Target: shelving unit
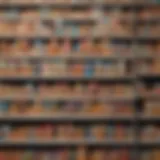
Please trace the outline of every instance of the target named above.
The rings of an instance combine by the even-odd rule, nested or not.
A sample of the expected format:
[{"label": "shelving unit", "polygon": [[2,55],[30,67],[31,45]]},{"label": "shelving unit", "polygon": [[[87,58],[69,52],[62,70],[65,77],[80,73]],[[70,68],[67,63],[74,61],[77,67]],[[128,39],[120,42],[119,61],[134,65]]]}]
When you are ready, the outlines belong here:
[{"label": "shelving unit", "polygon": [[[158,22],[159,25],[159,17],[154,17],[143,19],[138,15],[141,9],[160,6],[160,2],[137,2],[133,1],[126,3],[122,2],[106,3],[96,1],[98,2],[76,3],[67,3],[57,4],[53,3],[49,4],[45,3],[31,3],[25,4],[9,2],[0,2],[0,9],[4,10],[19,9],[19,12],[24,9],[38,9],[43,10],[43,8],[58,9],[89,9],[94,11],[96,10],[101,13],[108,9],[121,11],[125,9],[129,10],[133,13],[132,18],[125,17],[120,17],[124,23],[130,24],[132,29],[132,33],[119,35],[112,29],[112,33],[101,35],[96,34],[92,35],[93,31],[88,35],[81,35],[81,32],[72,35],[67,32],[55,35],[50,34],[42,34],[41,30],[38,34],[27,35],[15,33],[11,34],[6,32],[3,35],[0,30],[0,42],[10,42],[15,43],[18,41],[26,40],[32,43],[36,41],[40,41],[44,43],[49,40],[62,41],[66,40],[75,41],[81,41],[85,39],[96,42],[97,41],[102,41],[111,44],[116,41],[116,42],[129,45],[131,53],[123,55],[109,54],[79,54],[74,54],[74,52],[56,54],[51,56],[43,54],[26,55],[20,54],[11,56],[1,52],[1,46],[0,49],[0,62],[11,62],[31,61],[36,69],[28,76],[21,75],[21,71],[13,76],[2,74],[0,72],[0,84],[9,84],[14,85],[19,83],[23,85],[30,84],[36,88],[35,90],[29,90],[29,92],[22,92],[22,95],[13,95],[3,96],[0,90],[0,102],[4,102],[6,101],[11,103],[15,101],[31,102],[56,101],[58,102],[63,101],[68,102],[75,101],[88,103],[90,102],[94,102],[113,103],[130,103],[129,106],[134,106],[134,111],[132,115],[121,115],[117,116],[112,113],[112,116],[102,114],[96,115],[83,112],[80,114],[72,112],[67,113],[67,111],[61,114],[47,115],[14,115],[1,113],[1,103],[0,106],[0,127],[6,125],[14,125],[39,124],[43,123],[54,124],[65,123],[72,124],[92,124],[92,125],[101,123],[113,125],[115,128],[117,123],[126,126],[132,126],[135,133],[131,141],[124,140],[118,141],[109,139],[99,140],[86,140],[84,136],[84,140],[49,140],[39,141],[34,140],[18,141],[2,140],[0,134],[0,148],[5,149],[20,148],[18,149],[27,148],[42,149],[59,147],[72,148],[77,148],[82,146],[88,148],[96,147],[113,148],[130,148],[134,153],[133,158],[124,160],[142,160],[141,155],[143,150],[147,149],[151,150],[155,148],[160,150],[160,139],[147,142],[141,140],[143,126],[148,125],[158,126],[160,131],[160,115],[156,116],[146,116],[142,108],[147,106],[145,106],[146,101],[151,101],[159,100],[160,96],[160,92],[156,93],[144,93],[141,90],[141,84],[155,83],[160,81],[160,73],[152,73],[151,66],[147,69],[139,64],[145,61],[158,60],[160,61],[160,46],[159,49],[159,55],[147,54],[138,50],[140,44],[153,44],[160,43],[160,34],[155,35],[147,34],[139,35],[139,25],[142,24],[153,25]],[[122,69],[115,75],[108,74],[104,75],[105,71],[103,71],[103,75],[95,75],[98,73],[94,73],[91,75],[85,75],[84,71],[78,76],[71,70],[63,74],[60,69],[59,75],[44,76],[43,66],[47,61],[51,62],[57,60],[63,61],[66,66],[71,62],[76,61],[82,61],[85,68],[90,61],[94,61],[94,68],[99,67],[96,63],[97,62],[103,61],[116,64],[122,64],[124,69]],[[61,82],[70,85],[78,83],[85,84],[87,94],[82,92],[80,96],[66,95],[62,96],[63,90],[61,92],[61,96],[40,96],[33,92],[39,92],[39,85],[44,83],[49,84],[55,84]],[[66,23],[79,24],[88,24],[93,25],[98,23],[103,23],[103,20],[99,21],[98,16],[79,18],[67,17],[59,19],[52,16],[48,17],[39,16],[38,19],[32,17],[28,18],[18,16],[6,16],[0,13],[0,26],[7,18],[7,21],[32,21],[37,20],[37,22],[48,21],[62,25]],[[109,84],[130,84],[133,88],[133,95],[117,96],[111,93],[103,96],[101,95],[89,96],[88,89],[89,83]],[[132,68],[129,74],[126,70],[131,66],[127,64],[131,64]],[[72,90],[67,92],[75,92],[76,89]],[[159,34],[160,32],[160,24],[159,26]],[[122,47],[122,52],[125,52]],[[109,71],[108,72],[112,72],[111,68]],[[140,62],[138,65],[136,61]],[[105,15],[102,15],[103,19]],[[113,70],[118,70],[119,68]],[[143,67],[145,71],[143,72]],[[155,158],[154,160],[159,160]]]}]

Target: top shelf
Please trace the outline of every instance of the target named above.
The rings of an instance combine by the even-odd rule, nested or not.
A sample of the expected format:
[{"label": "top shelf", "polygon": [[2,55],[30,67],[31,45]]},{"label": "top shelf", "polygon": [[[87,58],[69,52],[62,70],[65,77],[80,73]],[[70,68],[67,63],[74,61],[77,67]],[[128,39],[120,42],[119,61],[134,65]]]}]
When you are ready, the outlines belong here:
[{"label": "top shelf", "polygon": [[109,8],[107,7],[111,8],[115,7],[122,8],[127,8],[148,7],[160,5],[160,3],[148,3],[150,2],[146,3],[133,3],[131,2],[125,3],[119,2],[121,3],[109,3],[101,2],[103,3],[99,2],[91,3],[90,2],[80,3],[74,2],[76,3],[53,3],[55,2],[49,3],[34,3],[36,2],[28,3],[21,3],[7,2],[9,3],[5,2],[0,2],[0,8],[6,8],[15,7],[22,8],[39,7],[44,7],[61,8],[85,8],[98,7]]}]

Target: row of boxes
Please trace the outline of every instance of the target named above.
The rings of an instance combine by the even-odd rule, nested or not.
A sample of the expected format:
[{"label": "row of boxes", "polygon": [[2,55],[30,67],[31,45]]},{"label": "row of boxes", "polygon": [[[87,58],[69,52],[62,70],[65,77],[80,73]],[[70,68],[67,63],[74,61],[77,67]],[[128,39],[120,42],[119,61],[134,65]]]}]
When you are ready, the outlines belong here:
[{"label": "row of boxes", "polygon": [[[11,41],[0,41],[0,56],[3,57],[15,57],[13,56],[19,57],[17,56],[22,57],[22,56],[27,57],[46,56],[53,56],[51,57],[58,56],[69,56],[78,57],[83,56],[84,58],[88,56],[94,57],[113,56],[122,56],[120,57],[136,55],[137,56],[151,56],[155,57],[160,55],[160,43],[150,44],[143,43],[135,46],[131,45],[133,44],[121,43],[111,43],[103,41],[98,42],[94,42],[86,39],[77,41],[72,41],[66,38],[67,39],[61,40],[51,40],[46,42],[38,40],[33,41],[25,40],[18,40],[13,42]],[[134,51],[131,49],[135,48],[136,50]]]},{"label": "row of boxes", "polygon": [[[103,124],[86,125],[72,124],[56,124],[58,125],[46,124],[39,125],[35,124],[37,125],[30,125],[16,126],[12,125],[12,126],[7,125],[5,126],[1,126],[1,141],[11,141],[15,142],[20,141],[27,141],[25,142],[34,141],[39,141],[41,142],[59,140],[68,140],[72,141],[85,140],[109,141],[132,141],[134,138],[134,130],[133,126],[115,125],[115,126]],[[154,140],[155,137],[149,137],[153,140]]]},{"label": "row of boxes", "polygon": [[[0,137],[1,141],[10,141],[17,142],[22,141],[26,142],[35,141],[45,142],[45,141],[64,140],[76,141],[80,140],[84,140],[111,141],[130,141],[134,140],[135,136],[135,131],[133,126],[127,126],[120,124],[112,125],[108,125],[104,123],[102,124],[94,124],[89,125],[85,124],[86,125],[74,124],[68,124],[64,123],[66,124],[42,124],[17,126],[11,125],[5,125],[0,127]],[[158,125],[146,125],[148,126],[143,126],[141,129],[140,136],[140,140],[144,142],[155,142],[159,141],[160,135],[160,126]]]},{"label": "row of boxes", "polygon": [[[103,24],[103,21],[94,25],[62,25],[54,24],[54,22],[49,20],[45,20],[41,22],[35,21],[26,21],[28,20],[22,21],[15,21],[1,20],[0,23],[0,35],[3,36],[11,36],[28,37],[39,36],[54,37],[52,36],[59,37],[69,36],[74,37],[79,37],[94,36],[105,37],[113,35],[120,36],[128,36],[132,35],[132,25],[124,23],[120,23],[119,20],[115,19],[116,20],[106,21],[109,23]],[[116,32],[112,33],[112,31],[114,28]]]},{"label": "row of boxes", "polygon": [[[43,160],[54,160],[52,159],[61,160],[131,160],[132,157],[133,159],[133,153],[130,151],[126,149],[118,149],[108,150],[104,148],[100,149],[99,148],[93,149],[88,149],[84,147],[80,147],[76,149],[65,149],[67,148],[53,149],[48,151],[42,150],[44,151],[30,150],[19,150],[9,151],[2,151],[0,154],[1,159],[6,160],[10,160],[12,157],[12,160],[36,160],[34,159]],[[155,158],[151,160],[159,160]],[[160,156],[155,156],[158,157]],[[150,160],[152,159],[147,159]]]},{"label": "row of boxes", "polygon": [[[132,53],[131,46],[132,48],[131,44],[117,43],[111,43],[103,41],[98,42],[94,42],[86,39],[74,41],[72,41],[66,38],[67,39],[61,40],[50,40],[46,42],[38,40],[33,41],[21,40],[13,41],[15,42],[9,41],[0,41],[0,56],[6,56],[4,57],[11,56],[9,57],[18,56],[31,56],[29,57],[36,56],[70,56],[68,55],[75,56],[99,56],[99,57],[103,56],[107,56],[111,55],[116,56],[131,55]],[[159,49],[158,47],[157,50]]]},{"label": "row of boxes", "polygon": [[[133,159],[134,155],[134,152],[127,149],[113,149],[109,150],[101,148],[87,149],[84,147],[80,147],[76,149],[65,149],[67,148],[53,149],[48,151],[44,150],[16,150],[16,149],[11,151],[11,150],[6,151],[6,150],[0,152],[0,158],[3,160],[11,160],[9,159],[16,160],[36,160],[34,159],[43,160],[54,160],[52,159],[61,160],[129,160]],[[149,151],[147,150],[142,151],[141,155],[140,160],[159,160],[160,156],[160,152],[159,149],[153,149]]]},{"label": "row of boxes", "polygon": [[[33,103],[22,100],[19,102],[1,102],[0,105],[0,116],[10,116],[14,117],[27,116],[34,117],[32,116],[41,117],[51,117],[49,118],[60,116],[70,116],[74,113],[81,117],[90,116],[95,117],[99,116],[116,118],[117,117],[133,117],[135,114],[135,107],[132,103],[126,102],[119,102],[115,103],[94,102],[83,102],[79,100],[73,100],[74,98],[73,96],[72,102],[70,102],[71,98],[66,100],[45,100],[38,102]],[[156,117],[160,116],[160,103],[158,102],[153,101],[149,102],[145,102],[145,104],[141,111],[140,115],[144,117]]]},{"label": "row of boxes", "polygon": [[137,66],[140,68],[137,72],[138,73],[145,74],[156,75],[160,73],[160,59],[158,58],[153,58],[155,59],[146,60],[142,60],[136,61]]},{"label": "row of boxes", "polygon": [[32,94],[34,94],[40,97],[66,97],[68,96],[73,97],[87,97],[85,96],[91,97],[95,97],[100,98],[100,97],[104,98],[111,97],[127,97],[134,95],[134,87],[130,84],[102,84],[93,82],[91,83],[83,83],[69,84],[61,82],[56,82],[58,83],[51,84],[43,83],[37,86],[36,86],[32,84],[19,84],[15,85],[11,84],[1,84],[0,87],[0,95],[1,97],[17,95],[17,96],[21,96],[25,95],[28,96]]},{"label": "row of boxes", "polygon": [[[60,58],[56,58],[52,61],[48,60],[40,63],[36,63],[31,61],[25,60],[1,60],[0,63],[0,76],[3,77],[16,77],[18,72],[19,73],[18,77],[36,76],[43,77],[69,77],[67,76],[74,77],[118,77],[134,75],[135,71],[139,74],[150,74],[155,75],[160,73],[160,60],[158,59],[154,59],[149,61],[147,60],[140,60],[133,63],[128,66],[127,63],[119,62],[111,62],[107,60],[89,60],[83,61],[73,60],[75,61],[69,60],[65,60]],[[137,66],[139,70],[135,69]]]},{"label": "row of boxes", "polygon": [[[61,24],[61,25],[66,24],[68,24],[64,22],[70,22],[70,20],[76,20],[74,21],[84,20],[88,20],[92,22],[96,25],[98,25],[97,22],[110,23],[115,20],[119,20],[120,21],[128,18],[132,18],[133,16],[133,12],[129,10],[121,9],[107,9],[97,10],[91,7],[92,8],[79,8],[75,10],[76,9],[68,8],[54,8],[54,9],[44,7],[46,8],[35,8],[37,9],[27,8],[22,10],[10,8],[6,12],[5,8],[0,9],[0,18],[4,20],[9,20],[13,21],[16,20],[20,20],[24,21],[25,20],[29,21],[34,20],[37,22],[40,22],[46,20],[50,20],[50,21],[55,23],[56,24]],[[83,24],[82,22],[81,26]]]},{"label": "row of boxes", "polygon": [[76,61],[78,62],[67,61],[69,62],[60,59],[56,59],[51,62],[46,61],[39,64],[40,63],[35,63],[27,61],[20,61],[2,60],[0,63],[0,76],[3,77],[3,76],[7,77],[7,76],[11,77],[16,76],[18,72],[20,77],[21,76],[32,76],[51,77],[69,77],[67,76],[76,77],[117,77],[130,75],[130,71],[129,73],[126,68],[124,63],[114,63],[106,61],[92,61],[82,62]]},{"label": "row of boxes", "polygon": [[59,102],[46,101],[33,103],[24,101],[16,102],[1,102],[0,105],[0,117],[3,117],[7,116],[16,117],[24,116],[24,117],[28,116],[32,117],[36,116],[37,117],[46,117],[50,118],[59,116],[63,118],[63,117],[68,116],[75,116],[72,114],[75,114],[83,118],[84,117],[88,117],[96,118],[97,116],[101,118],[102,117],[133,117],[135,113],[135,108],[133,104],[124,102],[118,103],[113,103],[88,102],[78,101],[80,100],[70,102],[62,101],[59,100]]},{"label": "row of boxes", "polygon": [[29,0],[23,0],[25,1],[17,0],[0,0],[0,1],[2,4],[5,3],[9,3],[14,4],[14,3],[18,4],[16,3],[21,4],[72,4],[76,3],[79,4],[83,3],[81,4],[85,3],[83,4],[87,3],[100,2],[100,3],[102,2],[111,3],[115,3],[119,2],[128,3],[133,1],[131,0],[92,0],[94,1],[86,0],[81,0],[83,1],[75,0],[54,0],[56,1],[48,0],[31,0],[33,1]]}]

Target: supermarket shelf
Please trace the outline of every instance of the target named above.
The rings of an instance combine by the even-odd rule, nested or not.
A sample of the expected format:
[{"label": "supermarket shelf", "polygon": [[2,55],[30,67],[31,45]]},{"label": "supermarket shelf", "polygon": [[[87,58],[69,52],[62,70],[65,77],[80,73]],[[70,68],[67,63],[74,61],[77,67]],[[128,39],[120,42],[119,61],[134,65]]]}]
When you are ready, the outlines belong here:
[{"label": "supermarket shelf", "polygon": [[102,77],[97,76],[89,77],[75,77],[67,76],[59,77],[61,76],[55,77],[40,77],[36,76],[36,77],[31,76],[25,77],[17,77],[19,76],[13,77],[0,77],[0,82],[29,82],[27,81],[32,82],[46,82],[63,81],[67,81],[71,82],[78,81],[98,81],[115,82],[126,82],[134,80],[135,77],[133,76],[127,76],[123,75],[125,76],[114,76],[108,77],[110,76]]},{"label": "supermarket shelf", "polygon": [[152,18],[140,19],[136,19],[135,21],[137,24],[142,23],[147,23],[151,24],[160,23],[160,17],[150,17]]},{"label": "supermarket shelf", "polygon": [[155,123],[156,123],[160,124],[160,117],[146,116],[142,116],[144,115],[140,116],[139,117],[138,119],[141,124],[145,124],[148,123],[146,124],[152,123],[150,124]]},{"label": "supermarket shelf", "polygon": [[63,18],[58,17],[56,18],[52,16],[48,16],[44,17],[43,16],[37,17],[27,17],[23,18],[25,17],[15,16],[0,16],[0,20],[11,21],[34,21],[38,22],[45,21],[56,22],[54,23],[59,22],[63,24],[73,23],[76,24],[74,23],[79,24],[92,24],[97,23],[95,22],[99,19],[93,16],[78,18],[71,17]]},{"label": "supermarket shelf", "polygon": [[42,40],[46,41],[44,40],[55,39],[64,39],[68,38],[66,39],[77,40],[87,38],[87,39],[96,40],[98,39],[99,41],[99,39],[102,40],[108,39],[109,37],[107,39],[107,36],[97,35],[94,36],[86,35],[85,36],[83,35],[78,34],[78,35],[53,35],[54,36],[50,35],[41,35],[37,34],[27,35],[29,36],[25,35],[26,36],[22,35],[15,35],[9,34],[7,35],[0,35],[0,40],[24,40],[22,39],[29,40]]},{"label": "supermarket shelf", "polygon": [[152,59],[160,59],[160,56],[146,55],[124,55],[120,56],[112,55],[98,55],[98,53],[93,53],[92,55],[82,54],[74,53],[74,52],[72,53],[67,55],[61,54],[61,53],[56,56],[27,56],[23,56],[23,53],[22,56],[9,56],[11,57],[4,56],[0,56],[0,59],[3,60],[22,60],[33,61],[31,60],[40,61],[51,61],[56,59],[67,60],[84,60],[82,61],[89,60],[105,60],[103,59],[110,61],[122,61],[140,59],[140,60],[147,59],[145,60]]},{"label": "supermarket shelf", "polygon": [[[118,102],[131,102],[124,107],[134,107],[135,111],[129,115],[102,113],[97,113],[98,115],[92,113],[78,112],[67,112],[51,113],[45,112],[25,114],[15,114],[11,111],[6,112],[0,111],[0,126],[6,125],[21,126],[30,124],[72,124],[76,126],[78,124],[88,124],[86,125],[105,124],[114,125],[123,124],[125,128],[129,126],[135,135],[130,142],[125,136],[122,141],[116,141],[116,137],[111,139],[104,138],[104,140],[100,141],[87,137],[82,140],[76,140],[74,137],[69,140],[60,139],[56,138],[43,140],[39,138],[39,141],[35,139],[26,139],[19,141],[13,141],[0,137],[0,148],[36,148],[69,147],[103,147],[114,148],[119,147],[130,148],[134,148],[137,155],[139,156],[141,149],[160,147],[160,141],[142,141],[141,136],[141,131],[148,131],[142,128],[147,125],[160,125],[160,116],[148,116],[145,111],[140,113],[140,108],[146,106],[142,106],[146,99],[149,100],[160,100],[160,94],[154,94],[142,95],[136,91],[135,95],[124,96],[127,94],[121,93],[122,97],[110,97],[104,94],[98,97],[90,97],[85,95],[81,96],[71,96],[71,94],[63,97],[47,97],[43,95],[38,95],[27,93],[21,93],[23,96],[13,95],[0,97],[0,101],[37,101],[38,103],[41,101],[87,101]],[[62,40],[67,38],[71,40],[80,40],[84,38],[91,40],[91,41],[100,40],[117,42],[127,42],[126,48],[122,46],[121,50],[127,52],[128,47],[132,44],[137,46],[131,48],[134,55],[128,56],[117,56],[107,55],[99,56],[97,52],[96,56],[83,54],[85,55],[67,55],[57,54],[58,56],[51,57],[46,55],[37,57],[26,56],[8,57],[0,57],[1,61],[10,60],[28,60],[32,62],[36,62],[51,61],[56,59],[85,61],[90,60],[105,60],[117,62],[122,61],[127,62],[125,67],[129,70],[132,69],[132,60],[150,60],[160,58],[160,57],[150,53],[152,55],[144,55],[146,51],[142,51],[138,56],[138,44],[145,42],[160,42],[160,35],[156,34],[144,35],[141,29],[133,32],[127,35],[119,33],[104,33],[96,32],[96,27],[93,33],[91,29],[88,34],[81,35],[77,30],[77,34],[72,33],[72,34],[64,32],[59,35],[53,35],[53,33],[44,34],[40,32],[38,33],[29,34],[5,33],[1,32],[0,40],[11,40],[15,41],[24,39],[33,41],[38,40],[47,41],[51,39]],[[137,1],[132,3],[123,3],[117,2],[110,4],[102,2],[93,2],[89,1],[86,3],[63,3],[55,4],[53,1],[52,4],[38,3],[31,2],[27,4],[23,3],[13,3],[13,0],[11,4],[8,3],[0,2],[0,8],[4,13],[11,9],[15,9],[20,11],[26,8],[34,9],[38,9],[41,16],[48,8],[48,12],[52,8],[61,8],[74,10],[79,9],[90,12],[98,9],[105,13],[105,9],[112,9],[116,12],[122,11],[122,16],[124,16],[121,21],[125,25],[130,23],[136,30],[136,26],[142,23],[148,25],[156,24],[160,23],[160,19],[158,17],[154,17],[147,19],[140,19],[136,13],[142,9],[143,14],[143,8],[156,7],[160,7],[160,3],[145,2],[146,0],[142,3]],[[129,76],[121,74],[112,74],[116,76],[111,76],[111,74],[107,74],[102,77],[98,76],[89,77],[85,76],[78,77],[68,75],[66,73],[61,76],[46,77],[42,76],[44,72],[36,75],[34,71],[32,74],[27,74],[30,76],[23,76],[14,74],[12,77],[6,77],[1,74],[0,83],[9,84],[29,82],[33,83],[37,85],[42,82],[57,82],[62,81],[68,83],[72,82],[76,83],[81,82],[89,82],[96,81],[114,83],[124,82],[124,84],[131,83],[136,87],[139,86],[139,82],[156,81],[160,80],[160,74],[154,74],[150,73],[146,74],[139,74],[135,75],[136,73],[129,74]],[[46,14],[46,17],[40,17],[35,20],[40,21],[48,21],[58,22],[62,24],[72,23],[74,24],[91,23],[93,24],[99,22],[97,17],[93,15],[84,17],[80,19],[71,17],[59,19]],[[1,16],[0,20],[7,18],[7,20],[16,21],[21,20],[26,21],[31,21],[36,19],[21,17],[9,17]],[[126,17],[122,9],[133,12],[133,17]],[[8,106],[2,103],[2,107],[13,107],[9,104]],[[4,44],[4,50],[2,44],[2,50],[7,51]],[[120,85],[117,90],[123,90]],[[16,43],[18,47],[21,47],[20,43]],[[102,18],[105,16],[111,16],[104,14]],[[18,103],[16,107],[20,107]],[[7,42],[5,46],[9,45]],[[22,54],[25,55],[31,55],[29,54]]]},{"label": "supermarket shelf", "polygon": [[149,73],[147,74],[139,74],[138,78],[141,80],[152,81],[156,81],[160,80],[160,74],[153,74]]},{"label": "supermarket shelf", "polygon": [[3,34],[5,35],[0,35],[0,40],[24,40],[22,39],[29,40],[41,40],[58,39],[64,39],[68,38],[66,39],[77,40],[87,38],[87,39],[96,40],[105,40],[109,39],[114,40],[126,40],[124,41],[129,40],[135,40],[135,37],[129,36],[120,36],[108,35],[108,36],[104,34],[105,35],[84,35],[86,36],[82,35],[78,34],[78,35],[52,35],[54,36],[48,35],[33,34],[31,35],[17,35],[7,34],[9,35]]},{"label": "supermarket shelf", "polygon": [[[84,123],[82,122],[89,123],[97,122],[116,123],[123,123],[128,124],[137,122],[143,125],[147,123],[147,124],[152,123],[150,124],[160,123],[160,117],[146,116],[139,116],[135,121],[135,117],[132,115],[128,116],[126,115],[118,116],[112,115],[114,116],[107,116],[102,115],[100,116],[85,114],[87,115],[80,115],[72,116],[69,114],[58,114],[49,116],[51,115],[42,116],[38,115],[30,116],[22,116],[18,115],[16,116],[6,115],[5,117],[1,116],[0,117],[0,124],[9,123],[23,124],[26,123],[37,123],[57,123],[61,122],[65,123],[69,122],[73,122]],[[8,116],[10,117],[7,117]]]},{"label": "supermarket shelf", "polygon": [[35,148],[58,147],[75,147],[80,146],[95,147],[99,146],[100,147],[119,147],[127,147],[132,148],[136,147],[145,148],[160,147],[160,143],[149,142],[145,142],[137,143],[130,141],[125,141],[117,142],[109,140],[105,141],[95,141],[89,140],[83,141],[85,140],[78,141],[74,140],[76,141],[62,141],[54,140],[56,141],[41,142],[35,141],[37,142],[31,141],[33,142],[6,142],[2,141],[0,144],[0,148],[14,148],[12,147],[19,148],[30,148],[37,147]]},{"label": "supermarket shelf", "polygon": [[110,61],[123,61],[133,59],[133,61],[135,57],[131,55],[132,56],[118,56],[114,55],[116,56],[104,55],[98,55],[98,53],[94,54],[94,53],[91,55],[83,54],[85,55],[81,54],[72,53],[69,55],[60,54],[57,56],[46,56],[48,55],[44,56],[12,56],[8,57],[2,56],[0,57],[1,61],[2,59],[5,60],[29,60],[27,61],[33,60],[42,61],[40,60],[46,61],[51,60],[51,61],[56,59],[69,60],[105,60],[103,59]]},{"label": "supermarket shelf", "polygon": [[0,8],[9,8],[11,7],[22,8],[26,7],[25,8],[37,7],[41,7],[44,6],[42,7],[63,8],[72,8],[79,7],[84,8],[97,7],[101,7],[105,8],[103,7],[111,8],[115,7],[124,8],[142,7],[157,6],[157,3],[122,3],[124,2],[117,3],[119,2],[113,3],[97,2],[92,2],[94,3],[89,2],[83,3],[84,2],[80,3],[47,3],[49,4],[45,3],[12,3],[14,2],[10,3],[4,3],[4,2],[0,4]]},{"label": "supermarket shelf", "polygon": [[93,3],[82,3],[84,2],[80,3],[53,3],[55,2],[47,3],[33,3],[35,2],[31,3],[18,3],[14,2],[16,3],[12,2],[8,3],[2,2],[4,3],[0,3],[0,8],[14,8],[12,7],[17,8],[33,8],[37,7],[35,8],[39,7],[42,8],[40,7],[59,8],[71,8],[76,7],[85,8],[89,8],[93,6]]},{"label": "supermarket shelf", "polygon": [[29,93],[29,96],[23,96],[19,95],[7,96],[0,97],[0,101],[36,101],[40,102],[47,101],[83,101],[87,102],[91,101],[108,102],[122,102],[120,101],[127,102],[131,102],[136,100],[137,98],[138,97],[134,95],[130,96],[126,95],[122,96],[110,96],[110,97],[106,95],[107,96],[83,96],[85,95],[81,96],[73,96],[75,95],[69,96],[44,96],[46,95],[37,96],[31,93]]},{"label": "supermarket shelf", "polygon": [[34,147],[38,148],[47,147],[70,147],[85,146],[92,147],[96,146],[103,147],[135,147],[136,145],[135,143],[131,142],[117,142],[109,140],[105,141],[104,140],[102,141],[85,140],[81,140],[77,141],[78,140],[72,141],[67,140],[62,141],[54,140],[56,141],[41,142],[35,141],[37,142],[31,141],[33,142],[6,142],[2,141],[0,144],[0,148],[3,147],[3,148],[7,147],[28,147],[26,148]]},{"label": "supermarket shelf", "polygon": [[123,41],[121,40],[126,41],[137,41],[135,42],[140,41],[144,41],[148,42],[153,41],[160,41],[160,36],[159,35],[157,36],[149,36],[151,35],[145,36],[139,36],[141,35],[137,36],[116,36],[112,35],[114,36],[109,36],[109,39],[112,40],[116,40]]},{"label": "supermarket shelf", "polygon": [[42,123],[48,122],[49,123],[57,123],[61,122],[65,123],[70,122],[83,122],[87,123],[100,122],[113,123],[121,122],[122,123],[130,123],[134,122],[134,117],[132,116],[106,116],[102,115],[98,116],[92,115],[93,116],[86,114],[86,116],[81,116],[77,114],[75,116],[68,114],[68,117],[67,114],[63,114],[59,115],[57,114],[55,115],[53,116],[52,114],[51,116],[47,115],[42,117],[43,116],[35,116],[37,115],[31,116],[13,116],[15,117],[9,116],[8,118],[7,114],[5,117],[0,117],[0,123],[4,124],[5,123],[14,123],[18,124],[23,123]]},{"label": "supermarket shelf", "polygon": [[88,36],[90,35],[83,36],[85,35],[56,35],[52,36],[48,35],[38,35],[40,34],[34,35],[22,36],[14,35],[8,34],[10,35],[0,35],[0,40],[19,40],[23,39],[30,40],[45,40],[54,39],[52,38],[57,39],[65,39],[67,38],[72,40],[76,40],[83,39],[87,37],[88,39],[95,40],[112,40],[129,41],[160,41],[160,36],[141,36],[125,35],[127,36],[123,35],[94,35]]},{"label": "supermarket shelf", "polygon": [[152,141],[150,142],[139,142],[138,145],[139,148],[144,148],[142,149],[149,148],[149,149],[152,148],[160,148],[160,142],[158,141],[159,142],[155,141],[157,142]]}]

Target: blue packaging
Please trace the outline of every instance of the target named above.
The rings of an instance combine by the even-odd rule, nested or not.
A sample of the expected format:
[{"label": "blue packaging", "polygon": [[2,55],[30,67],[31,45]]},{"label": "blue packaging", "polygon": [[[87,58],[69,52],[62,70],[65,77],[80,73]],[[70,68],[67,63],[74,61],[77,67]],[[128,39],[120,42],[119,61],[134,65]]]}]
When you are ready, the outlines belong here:
[{"label": "blue packaging", "polygon": [[85,65],[85,69],[84,73],[85,77],[93,77],[94,75],[94,70],[95,72],[94,67],[94,66],[93,62],[88,61]]},{"label": "blue packaging", "polygon": [[6,102],[0,102],[0,116],[2,114],[3,116],[3,114],[8,112],[9,106],[10,105]]}]

